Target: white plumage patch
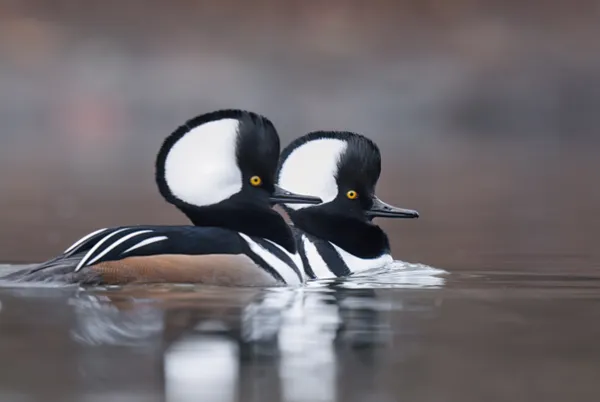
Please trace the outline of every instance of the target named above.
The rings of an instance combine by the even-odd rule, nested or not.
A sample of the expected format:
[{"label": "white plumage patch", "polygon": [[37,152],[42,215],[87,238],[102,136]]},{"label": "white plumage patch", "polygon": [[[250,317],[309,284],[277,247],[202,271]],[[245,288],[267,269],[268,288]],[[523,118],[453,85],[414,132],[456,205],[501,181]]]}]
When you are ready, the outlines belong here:
[{"label": "white plumage patch", "polygon": [[[361,258],[354,255],[337,246],[334,243],[328,242],[337,252],[348,268],[353,273],[358,273],[367,270],[378,268],[382,268],[393,261],[392,255],[386,253],[372,259]],[[304,245],[305,254],[311,268],[317,279],[337,278],[336,276],[330,269],[325,260],[314,245],[306,236],[302,236],[302,240]]]},{"label": "white plumage patch", "polygon": [[350,271],[354,273],[377,268],[381,268],[393,262],[393,259],[391,255],[386,253],[374,258],[368,259],[364,259],[356,256],[348,252],[334,244],[330,243],[335,249],[350,270]]},{"label": "white plumage patch", "polygon": [[238,233],[247,243],[252,251],[260,257],[272,268],[280,274],[287,285],[295,285],[302,284],[294,269],[270,252],[254,241],[248,236],[242,233]]},{"label": "white plumage patch", "polygon": [[305,273],[303,269],[303,265],[301,257],[299,253],[298,252],[294,253],[292,253],[288,252],[285,248],[274,242],[268,239],[263,239],[279,249],[280,250],[285,254],[289,256],[290,258],[299,269],[303,280],[305,280]]},{"label": "white plumage patch", "polygon": [[[347,142],[339,139],[325,138],[310,141],[293,150],[283,163],[281,167],[278,182],[281,187],[293,192],[320,197],[324,203],[330,202],[337,196],[338,190],[336,179],[338,161],[347,148]],[[309,204],[287,204],[288,208],[298,209],[309,207]]]},{"label": "white plumage patch", "polygon": [[320,279],[323,278],[336,278],[335,274],[333,274],[320,254],[313,243],[305,236],[303,234],[302,240],[304,247],[306,257],[311,268],[316,277]]},{"label": "white plumage patch", "polygon": [[165,181],[172,194],[176,197],[187,203],[199,206],[212,205],[227,199],[242,189],[242,173],[237,165],[236,150],[239,122],[235,119],[223,119],[202,124],[187,133],[172,146],[165,160]]}]

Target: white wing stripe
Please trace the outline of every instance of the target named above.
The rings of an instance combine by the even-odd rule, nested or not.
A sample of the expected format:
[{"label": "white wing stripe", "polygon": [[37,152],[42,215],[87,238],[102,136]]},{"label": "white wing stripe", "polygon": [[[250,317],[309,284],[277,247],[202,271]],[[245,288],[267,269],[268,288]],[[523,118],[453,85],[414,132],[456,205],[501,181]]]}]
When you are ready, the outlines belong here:
[{"label": "white wing stripe", "polygon": [[168,237],[166,236],[156,236],[158,237],[154,237],[144,240],[121,253],[121,255],[126,254],[136,249],[156,242],[168,239]]},{"label": "white wing stripe", "polygon": [[129,234],[123,237],[108,247],[101,253],[89,261],[86,265],[90,265],[94,263],[100,259],[120,244],[132,238],[141,234],[152,232],[152,230],[141,230]]},{"label": "white wing stripe", "polygon": [[107,230],[107,228],[103,228],[88,234],[77,241],[64,251],[63,254],[65,254],[71,251],[84,242],[95,235],[103,231]]},{"label": "white wing stripe", "polygon": [[93,247],[86,254],[79,263],[75,269],[75,272],[79,271],[84,265],[89,258],[104,242],[116,234],[129,229],[131,228],[123,228],[109,234],[103,238]]}]

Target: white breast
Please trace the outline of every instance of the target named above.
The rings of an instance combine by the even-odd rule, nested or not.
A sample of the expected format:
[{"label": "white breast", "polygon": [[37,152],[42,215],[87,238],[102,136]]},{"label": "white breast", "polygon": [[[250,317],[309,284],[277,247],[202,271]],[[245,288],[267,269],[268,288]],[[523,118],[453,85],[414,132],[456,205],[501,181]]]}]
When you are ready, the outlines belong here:
[{"label": "white breast", "polygon": [[[360,272],[371,269],[380,268],[392,262],[394,258],[389,254],[384,254],[378,257],[369,259],[364,259],[351,254],[330,242],[329,244],[337,251],[341,258],[352,273]],[[335,278],[336,276],[330,269],[326,262],[320,254],[315,246],[304,234],[302,238],[307,259],[313,272],[318,279]]]},{"label": "white breast", "polygon": [[307,258],[309,264],[313,272],[317,278],[334,278],[335,276],[329,269],[326,263],[316,248],[316,247],[307,237],[303,235],[302,238],[305,254]]},{"label": "white breast", "polygon": [[380,268],[384,267],[384,266],[393,262],[393,257],[389,254],[384,254],[378,257],[370,259],[364,259],[351,254],[332,243],[329,243],[334,247],[346,264],[352,273],[359,272],[371,269]]}]

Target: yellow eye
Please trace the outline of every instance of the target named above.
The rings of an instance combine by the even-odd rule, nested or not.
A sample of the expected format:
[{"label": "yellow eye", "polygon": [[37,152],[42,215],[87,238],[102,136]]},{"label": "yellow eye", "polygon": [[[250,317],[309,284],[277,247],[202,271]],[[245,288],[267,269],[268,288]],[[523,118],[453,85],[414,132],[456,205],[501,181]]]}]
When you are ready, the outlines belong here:
[{"label": "yellow eye", "polygon": [[351,190],[346,193],[347,198],[353,200],[357,198],[358,198],[358,193],[356,191],[352,190]]},{"label": "yellow eye", "polygon": [[250,181],[251,185],[256,187],[261,185],[262,183],[262,179],[258,176],[254,176],[250,178]]}]

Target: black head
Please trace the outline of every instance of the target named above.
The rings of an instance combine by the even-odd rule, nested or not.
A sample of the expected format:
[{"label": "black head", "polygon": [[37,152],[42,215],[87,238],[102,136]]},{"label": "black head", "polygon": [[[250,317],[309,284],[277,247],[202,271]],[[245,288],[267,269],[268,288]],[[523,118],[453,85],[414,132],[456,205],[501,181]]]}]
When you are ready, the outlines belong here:
[{"label": "black head", "polygon": [[420,215],[415,211],[394,207],[383,202],[376,196],[375,191],[381,171],[381,157],[379,149],[374,142],[362,135],[350,132],[319,131],[310,133],[295,140],[282,151],[277,174],[277,183],[289,189],[322,198],[323,203],[319,205],[283,205],[295,225],[316,236],[333,242],[353,254],[364,257],[377,256],[389,248],[387,237],[380,228],[372,223],[373,217],[416,218]]},{"label": "black head", "polygon": [[302,196],[281,190],[275,184],[275,174],[280,148],[279,137],[273,123],[264,116],[242,110],[222,110],[194,117],[177,129],[164,142],[156,159],[156,181],[160,192],[166,200],[184,212],[195,226],[219,226],[242,232],[252,236],[264,237],[277,242],[288,249],[294,249],[289,230],[279,215],[271,209],[271,204],[278,202],[319,203],[319,198]]}]

